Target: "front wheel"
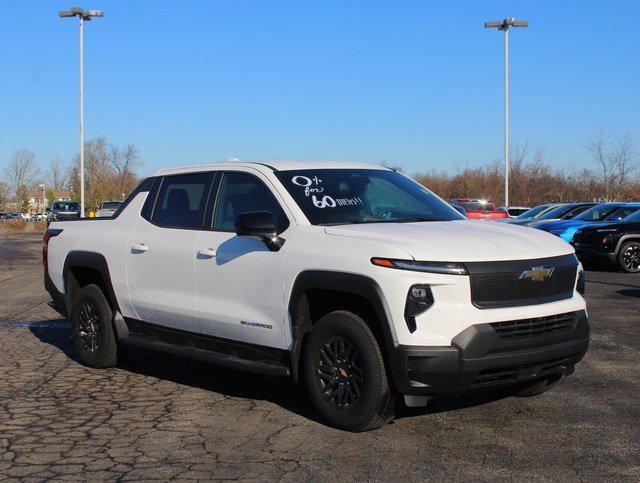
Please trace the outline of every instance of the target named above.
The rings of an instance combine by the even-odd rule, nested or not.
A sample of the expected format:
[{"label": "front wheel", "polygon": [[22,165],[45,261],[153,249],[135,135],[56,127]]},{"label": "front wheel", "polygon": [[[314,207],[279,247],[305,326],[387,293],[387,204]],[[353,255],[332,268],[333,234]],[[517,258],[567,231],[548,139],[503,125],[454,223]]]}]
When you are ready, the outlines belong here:
[{"label": "front wheel", "polygon": [[315,325],[305,346],[303,366],[307,389],[312,401],[322,416],[329,424],[342,429],[358,432],[378,428],[393,419],[395,402],[388,382],[385,365],[380,348],[372,331],[360,317],[348,311],[336,311],[323,316]]},{"label": "front wheel", "polygon": [[640,272],[640,242],[636,241],[632,241],[623,244],[618,255],[618,266],[624,271],[628,273],[636,273]]}]

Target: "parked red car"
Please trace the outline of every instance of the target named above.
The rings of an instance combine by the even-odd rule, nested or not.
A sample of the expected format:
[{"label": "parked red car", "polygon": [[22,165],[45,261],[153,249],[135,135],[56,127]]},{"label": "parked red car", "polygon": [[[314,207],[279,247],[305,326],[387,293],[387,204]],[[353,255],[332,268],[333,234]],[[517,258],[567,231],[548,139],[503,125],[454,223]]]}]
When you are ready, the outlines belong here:
[{"label": "parked red car", "polygon": [[497,210],[493,201],[473,198],[459,198],[451,201],[451,205],[463,208],[466,212],[467,218],[472,219],[489,220],[493,220],[505,218],[509,218],[509,214],[503,210]]}]

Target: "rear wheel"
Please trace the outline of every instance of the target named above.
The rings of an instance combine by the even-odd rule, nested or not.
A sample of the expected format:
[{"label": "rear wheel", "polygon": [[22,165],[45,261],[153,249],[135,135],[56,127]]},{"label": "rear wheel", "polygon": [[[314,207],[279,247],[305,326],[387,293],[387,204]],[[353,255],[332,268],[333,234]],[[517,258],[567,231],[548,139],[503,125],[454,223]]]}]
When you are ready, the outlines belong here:
[{"label": "rear wheel", "polygon": [[102,368],[115,366],[118,361],[118,349],[112,323],[113,313],[103,293],[97,285],[91,284],[80,289],[74,299],[71,319],[73,327],[73,338],[77,352],[82,363],[91,367]]},{"label": "rear wheel", "polygon": [[636,273],[640,272],[640,242],[636,241],[632,241],[623,244],[618,254],[618,266],[624,271],[630,273]]},{"label": "rear wheel", "polygon": [[365,431],[379,427],[392,419],[394,414],[394,400],[387,378],[383,357],[375,337],[365,322],[355,314],[345,311],[336,311],[323,316],[315,325],[305,346],[304,361],[304,374],[308,392],[312,401],[325,420],[333,426],[351,431]]}]

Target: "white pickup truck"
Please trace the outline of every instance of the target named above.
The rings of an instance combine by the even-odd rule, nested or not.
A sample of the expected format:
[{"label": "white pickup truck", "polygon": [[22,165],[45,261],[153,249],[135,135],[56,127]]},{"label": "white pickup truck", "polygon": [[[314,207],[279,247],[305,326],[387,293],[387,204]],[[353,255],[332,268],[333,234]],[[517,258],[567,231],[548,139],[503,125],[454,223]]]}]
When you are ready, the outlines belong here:
[{"label": "white pickup truck", "polygon": [[52,306],[72,320],[75,343],[80,360],[91,367],[114,367],[124,355],[126,346],[140,346],[268,375],[287,376],[304,383],[318,412],[333,426],[357,432],[377,427],[392,419],[397,399],[413,407],[430,399],[502,387],[520,395],[539,395],[571,371],[587,350],[590,330],[583,296],[584,274],[571,246],[552,234],[523,227],[465,220],[455,209],[415,181],[391,169],[361,164],[320,162],[275,162],[271,163],[228,163],[160,170],[142,182],[111,219],[71,220],[51,223],[43,239],[45,285],[52,298]]}]

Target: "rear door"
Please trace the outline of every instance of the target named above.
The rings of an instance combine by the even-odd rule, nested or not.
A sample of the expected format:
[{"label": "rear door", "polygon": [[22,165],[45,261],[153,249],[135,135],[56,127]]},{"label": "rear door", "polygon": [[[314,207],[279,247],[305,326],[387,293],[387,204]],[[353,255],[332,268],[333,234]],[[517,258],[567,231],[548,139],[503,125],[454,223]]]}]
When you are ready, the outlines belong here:
[{"label": "rear door", "polygon": [[162,179],[158,188],[154,206],[146,218],[141,216],[129,241],[127,253],[127,277],[131,303],[139,319],[151,323],[183,330],[197,331],[195,312],[194,254],[196,241],[202,228],[206,206],[213,177],[212,173],[202,172],[168,176]]}]

